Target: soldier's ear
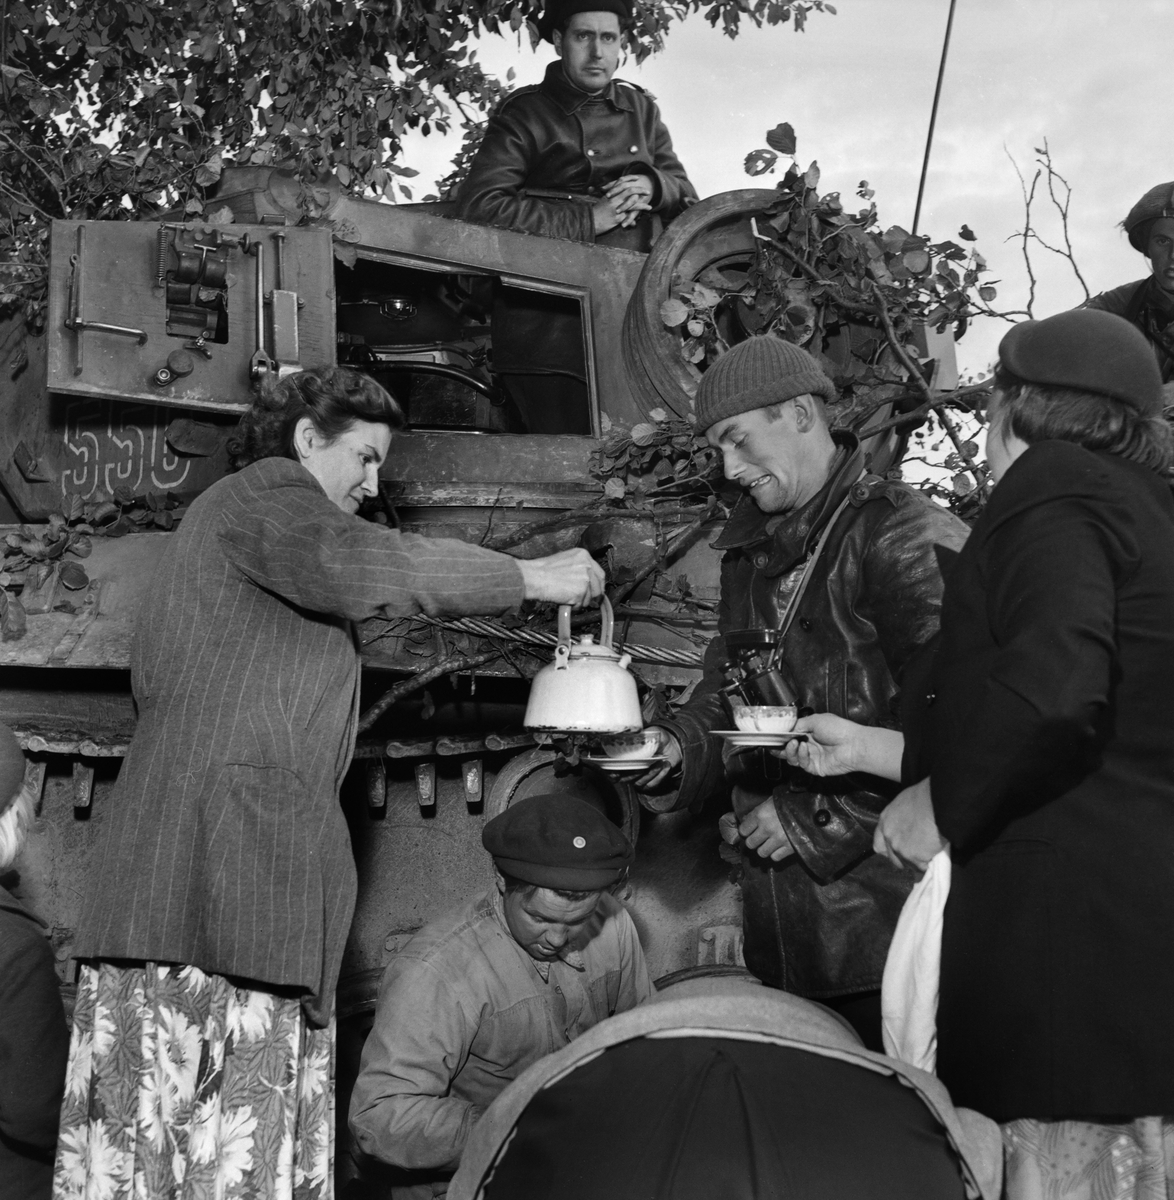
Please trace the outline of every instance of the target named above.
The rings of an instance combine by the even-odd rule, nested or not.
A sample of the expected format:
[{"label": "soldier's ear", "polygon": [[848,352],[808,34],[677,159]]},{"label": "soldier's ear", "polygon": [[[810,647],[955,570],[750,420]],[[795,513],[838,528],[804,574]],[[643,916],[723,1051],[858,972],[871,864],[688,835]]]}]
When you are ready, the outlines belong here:
[{"label": "soldier's ear", "polygon": [[506,889],[506,881],[504,875],[495,863],[494,868],[495,884],[500,895],[504,896]]},{"label": "soldier's ear", "polygon": [[827,423],[821,401],[816,397],[810,394],[802,394],[793,398],[795,426],[799,433],[805,433],[819,425]]},{"label": "soldier's ear", "polygon": [[556,29],[552,31],[551,39],[555,53],[561,57],[563,38],[561,30]]}]

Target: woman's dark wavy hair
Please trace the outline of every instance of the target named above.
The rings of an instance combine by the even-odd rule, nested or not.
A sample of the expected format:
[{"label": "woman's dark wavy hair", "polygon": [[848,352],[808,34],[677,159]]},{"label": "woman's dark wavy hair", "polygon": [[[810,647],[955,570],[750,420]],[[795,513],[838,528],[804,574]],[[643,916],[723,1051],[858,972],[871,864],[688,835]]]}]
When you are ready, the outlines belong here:
[{"label": "woman's dark wavy hair", "polygon": [[1027,382],[1000,366],[995,371],[995,390],[999,398],[996,420],[1007,422],[1011,432],[1029,444],[1045,440],[1062,440],[1072,442],[1094,451],[1104,451],[1138,463],[1168,477],[1174,475],[1174,431],[1162,413],[1147,417],[1128,404],[1102,394],[1061,386]]},{"label": "woman's dark wavy hair", "polygon": [[334,440],[358,421],[387,425],[392,431],[404,428],[405,416],[399,405],[386,389],[369,376],[344,366],[301,371],[279,380],[267,380],[250,408],[242,417],[227,445],[231,471],[239,470],[262,458],[271,457],[297,458],[293,443],[296,424],[304,417],[310,418],[315,428],[328,442]]}]

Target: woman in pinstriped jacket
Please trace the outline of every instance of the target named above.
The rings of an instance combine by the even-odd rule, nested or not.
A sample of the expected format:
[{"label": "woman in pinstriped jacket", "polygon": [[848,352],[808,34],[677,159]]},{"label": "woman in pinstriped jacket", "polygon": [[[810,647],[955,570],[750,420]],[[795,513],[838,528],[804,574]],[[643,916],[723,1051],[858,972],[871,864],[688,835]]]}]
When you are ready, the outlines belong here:
[{"label": "woman in pinstriped jacket", "polygon": [[139,613],[131,675],[140,720],[108,812],[103,812],[77,945],[82,967],[55,1177],[55,1197],[195,1196],[317,1200],[332,1195],[333,993],[355,899],[355,871],[338,792],[354,748],[360,667],[353,623],[373,615],[498,613],[528,598],[583,604],[602,590],[603,573],[582,550],[525,562],[455,540],[436,540],[385,529],[355,516],[362,498],[376,494],[378,472],[403,413],[385,389],[359,373],[340,368],[295,374],[271,387],[243,419],[232,449],[238,470],[198,497],[169,543]]}]

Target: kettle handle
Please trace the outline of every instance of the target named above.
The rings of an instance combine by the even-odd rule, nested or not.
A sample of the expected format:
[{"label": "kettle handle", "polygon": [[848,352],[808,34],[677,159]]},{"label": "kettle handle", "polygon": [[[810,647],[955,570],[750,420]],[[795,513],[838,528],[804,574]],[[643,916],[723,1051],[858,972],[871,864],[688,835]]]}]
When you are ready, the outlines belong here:
[{"label": "kettle handle", "polygon": [[601,596],[601,622],[600,645],[610,649],[613,643],[614,619],[614,612],[609,598],[605,594]]},{"label": "kettle handle", "polygon": [[[614,627],[614,613],[610,600],[604,594],[601,598],[601,629],[599,645],[608,648],[612,647]],[[571,605],[563,604],[558,607],[558,644],[571,646]]]}]

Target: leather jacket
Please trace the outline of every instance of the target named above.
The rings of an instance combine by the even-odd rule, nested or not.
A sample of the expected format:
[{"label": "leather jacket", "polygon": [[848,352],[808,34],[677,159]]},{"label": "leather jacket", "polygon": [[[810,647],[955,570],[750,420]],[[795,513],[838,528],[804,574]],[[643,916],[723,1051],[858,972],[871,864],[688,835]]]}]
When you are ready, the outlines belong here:
[{"label": "leather jacket", "polygon": [[763,514],[747,496],[738,504],[714,546],[723,550],[719,633],[706,650],[704,678],[691,699],[673,718],[658,723],[674,732],[685,754],[678,792],[641,797],[655,811],[694,807],[728,781],[738,819],[771,796],[796,853],[776,865],[742,850],[746,965],[765,982],[805,996],[831,996],[878,989],[896,918],[915,877],[871,853],[876,819],[901,786],[864,775],[815,778],[760,751],[728,752],[709,731],[732,727],[723,697],[726,631],[747,628],[777,628],[817,539],[846,495],[850,500],[833,527],[787,634],[783,660],[797,688],[799,706],[869,724],[897,728],[901,680],[906,662],[937,631],[942,590],[940,559],[961,548],[968,531],[961,521],[903,483],[864,474],[863,456],[854,437],[836,434],[841,449],[823,491],[796,513]]},{"label": "leather jacket", "polygon": [[457,198],[457,216],[465,221],[583,242],[596,242],[591,206],[609,185],[624,174],[645,174],[653,180],[652,212],[630,229],[615,229],[599,237],[602,243],[646,252],[659,231],[660,220],[669,221],[697,196],[672,148],[671,139],[652,97],[638,86],[615,78],[597,96],[580,90],[568,81],[558,60],[547,67],[543,83],[521,88],[504,98],[493,116]]}]

